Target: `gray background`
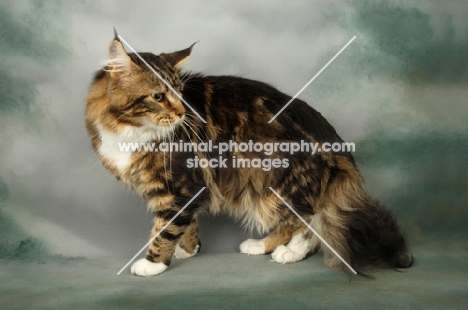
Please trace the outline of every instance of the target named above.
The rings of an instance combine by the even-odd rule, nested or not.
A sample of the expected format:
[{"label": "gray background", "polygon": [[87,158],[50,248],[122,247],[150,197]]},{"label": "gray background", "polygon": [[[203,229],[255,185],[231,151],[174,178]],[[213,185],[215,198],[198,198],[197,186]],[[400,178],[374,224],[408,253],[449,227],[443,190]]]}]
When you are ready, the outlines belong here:
[{"label": "gray background", "polygon": [[[311,308],[326,309],[463,309],[468,302],[468,249],[466,241],[468,213],[468,100],[468,34],[466,1],[403,1],[320,0],[304,1],[6,1],[0,1],[0,268],[2,307],[8,309],[128,308],[279,309]],[[106,172],[91,149],[84,124],[85,95],[94,72],[105,62],[114,27],[137,51],[168,52],[187,47],[199,39],[186,69],[210,74],[234,74],[267,82],[293,96],[347,42],[356,34],[356,40],[299,96],[325,115],[345,140],[356,143],[355,158],[365,178],[368,192],[381,200],[394,212],[407,236],[416,259],[415,266],[402,272],[372,270],[375,280],[346,276],[325,266],[320,254],[289,266],[272,263],[269,256],[250,256],[237,254],[238,244],[250,235],[230,219],[203,217],[201,223],[203,247],[200,254],[188,260],[174,260],[168,271],[149,279],[134,277],[127,268],[119,277],[115,274],[148,240],[151,218],[143,201]]]},{"label": "gray background", "polygon": [[[333,124],[344,139],[356,143],[356,159],[366,178],[368,191],[386,203],[396,214],[413,243],[418,244],[435,234],[451,239],[465,232],[468,173],[466,161],[468,80],[466,54],[468,30],[466,26],[467,6],[463,1],[404,1],[379,2],[324,0],[320,1],[189,2],[173,1],[84,1],[64,2],[18,1],[1,3],[1,42],[0,159],[2,206],[0,213],[2,243],[15,244],[29,237],[38,239],[53,253],[87,257],[112,255],[126,261],[147,241],[151,220],[144,203],[105,171],[91,149],[84,125],[84,99],[94,71],[99,69],[107,57],[107,48],[113,37],[113,26],[137,51],[168,52],[184,48],[199,40],[186,69],[209,74],[233,74],[270,83],[284,92],[294,95],[347,42],[356,34],[356,40],[299,96],[319,110]],[[204,252],[235,252],[240,242],[250,235],[229,219],[204,216],[201,221]]]}]

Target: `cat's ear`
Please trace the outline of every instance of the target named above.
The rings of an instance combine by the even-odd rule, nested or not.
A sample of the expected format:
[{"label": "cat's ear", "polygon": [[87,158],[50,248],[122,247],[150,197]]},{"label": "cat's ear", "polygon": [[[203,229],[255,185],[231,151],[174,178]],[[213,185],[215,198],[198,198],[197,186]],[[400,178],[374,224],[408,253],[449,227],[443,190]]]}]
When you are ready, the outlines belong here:
[{"label": "cat's ear", "polygon": [[109,59],[107,62],[107,67],[106,71],[110,72],[111,76],[114,80],[119,81],[128,76],[130,76],[132,69],[132,63],[131,59],[125,50],[121,42],[116,38],[111,43],[109,47]]},{"label": "cat's ear", "polygon": [[166,53],[161,54],[160,57],[161,57],[167,61],[174,67],[178,70],[188,58],[190,55],[193,47],[198,41],[194,43],[189,47],[187,48],[186,49],[171,53],[166,54]]}]

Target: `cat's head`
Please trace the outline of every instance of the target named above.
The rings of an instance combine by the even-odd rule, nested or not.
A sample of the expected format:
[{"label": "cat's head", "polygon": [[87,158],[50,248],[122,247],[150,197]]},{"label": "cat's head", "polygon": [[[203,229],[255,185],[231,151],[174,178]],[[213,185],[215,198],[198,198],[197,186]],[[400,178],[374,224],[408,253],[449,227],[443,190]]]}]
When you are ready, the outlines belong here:
[{"label": "cat's head", "polygon": [[106,90],[106,96],[109,100],[107,112],[113,116],[114,120],[121,124],[128,124],[132,126],[140,127],[173,128],[182,122],[185,116],[186,110],[180,98],[181,91],[183,87],[179,71],[181,64],[190,54],[193,45],[186,49],[172,53],[156,55],[149,53],[127,53],[117,36],[109,45],[109,59],[104,70],[107,77]]}]

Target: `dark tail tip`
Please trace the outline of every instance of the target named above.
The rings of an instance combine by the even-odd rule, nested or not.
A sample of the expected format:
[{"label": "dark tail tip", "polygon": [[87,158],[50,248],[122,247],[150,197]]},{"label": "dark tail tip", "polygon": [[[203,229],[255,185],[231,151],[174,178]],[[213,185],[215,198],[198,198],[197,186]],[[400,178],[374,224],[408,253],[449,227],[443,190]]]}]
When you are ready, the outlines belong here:
[{"label": "dark tail tip", "polygon": [[357,275],[358,275],[365,278],[373,280],[374,280],[376,279],[372,276],[368,274],[363,272],[364,271],[357,270]]},{"label": "dark tail tip", "polygon": [[408,268],[412,266],[414,262],[414,258],[411,254],[407,254],[405,253],[399,255],[395,265],[396,268]]}]

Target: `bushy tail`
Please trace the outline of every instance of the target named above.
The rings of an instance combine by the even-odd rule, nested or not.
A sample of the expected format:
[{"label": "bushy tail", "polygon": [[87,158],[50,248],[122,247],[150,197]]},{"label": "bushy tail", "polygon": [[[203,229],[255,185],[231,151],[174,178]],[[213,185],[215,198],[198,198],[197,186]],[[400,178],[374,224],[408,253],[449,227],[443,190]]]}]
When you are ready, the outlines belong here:
[{"label": "bushy tail", "polygon": [[[347,195],[341,197],[330,203],[324,208],[317,212],[312,223],[323,237],[356,271],[360,272],[373,268],[406,268],[411,266],[413,262],[412,254],[408,254],[405,240],[393,215],[387,210],[359,190],[354,196]],[[326,246],[322,245],[321,249],[325,255],[325,261],[328,266],[350,271]]]}]

